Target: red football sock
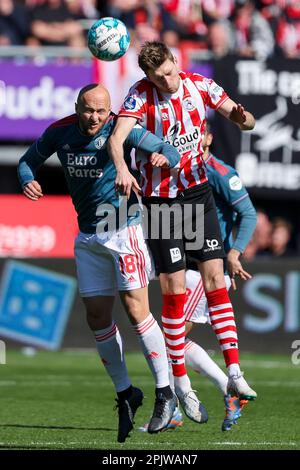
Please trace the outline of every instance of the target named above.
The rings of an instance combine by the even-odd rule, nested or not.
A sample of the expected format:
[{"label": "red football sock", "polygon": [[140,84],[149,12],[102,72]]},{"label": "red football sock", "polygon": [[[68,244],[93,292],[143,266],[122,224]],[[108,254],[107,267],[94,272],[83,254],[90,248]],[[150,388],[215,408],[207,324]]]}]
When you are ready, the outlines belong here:
[{"label": "red football sock", "polygon": [[186,375],[185,361],[184,356],[185,332],[185,318],[184,313],[185,293],[183,294],[179,294],[163,295],[162,321],[166,344],[170,359],[171,359],[173,374],[176,377]]},{"label": "red football sock", "polygon": [[208,308],[212,327],[215,332],[223,354],[226,366],[227,368],[230,364],[239,363],[239,355],[237,334],[237,330],[232,306],[226,287],[209,292],[206,293],[208,304]]}]

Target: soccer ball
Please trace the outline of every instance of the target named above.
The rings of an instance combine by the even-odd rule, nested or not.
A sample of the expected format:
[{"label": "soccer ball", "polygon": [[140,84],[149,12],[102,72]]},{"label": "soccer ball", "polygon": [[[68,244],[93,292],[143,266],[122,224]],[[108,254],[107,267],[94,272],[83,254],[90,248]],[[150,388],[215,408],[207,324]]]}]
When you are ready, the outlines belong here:
[{"label": "soccer ball", "polygon": [[130,35],[124,23],[115,18],[109,17],[105,17],[95,22],[88,31],[88,46],[92,54],[98,59],[106,61],[113,61],[118,59],[126,53],[130,43]]}]

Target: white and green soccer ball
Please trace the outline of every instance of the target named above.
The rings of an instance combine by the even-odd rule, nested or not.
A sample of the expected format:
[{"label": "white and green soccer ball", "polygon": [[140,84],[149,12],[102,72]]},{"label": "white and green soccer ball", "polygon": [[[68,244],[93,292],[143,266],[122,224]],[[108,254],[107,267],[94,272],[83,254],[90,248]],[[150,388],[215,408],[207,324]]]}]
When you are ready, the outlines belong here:
[{"label": "white and green soccer ball", "polygon": [[89,30],[88,35],[88,46],[92,54],[98,59],[106,61],[113,61],[118,59],[126,53],[130,43],[130,35],[124,23],[117,19],[112,17],[104,17],[93,24]]}]

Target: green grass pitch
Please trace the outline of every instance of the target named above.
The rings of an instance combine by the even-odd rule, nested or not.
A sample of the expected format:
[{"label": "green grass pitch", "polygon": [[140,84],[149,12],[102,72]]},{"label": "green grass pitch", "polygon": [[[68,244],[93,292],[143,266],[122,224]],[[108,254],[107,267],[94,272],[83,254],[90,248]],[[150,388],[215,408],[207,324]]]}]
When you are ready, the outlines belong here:
[{"label": "green grass pitch", "polygon": [[[222,433],[220,429],[224,413],[221,395],[208,380],[192,372],[191,376],[194,388],[198,390],[199,396],[206,406],[209,413],[209,420],[207,424],[197,425],[186,418],[182,428],[154,435],[138,432],[137,428],[149,419],[154,401],[154,383],[142,354],[136,353],[127,355],[128,368],[134,384],[142,388],[145,394],[144,405],[137,411],[135,429],[123,445],[116,442],[117,426],[117,413],[114,409],[114,390],[96,353],[68,351],[54,353],[46,352],[38,352],[34,357],[27,357],[16,351],[7,351],[7,365],[0,365],[0,391],[1,395],[0,432],[0,449],[127,449],[161,450],[242,449],[300,449],[300,366],[293,365],[287,356],[242,355],[241,362],[247,378],[258,394],[258,399],[247,406],[238,424],[229,432]],[[217,356],[218,363],[222,364],[221,356]]]}]

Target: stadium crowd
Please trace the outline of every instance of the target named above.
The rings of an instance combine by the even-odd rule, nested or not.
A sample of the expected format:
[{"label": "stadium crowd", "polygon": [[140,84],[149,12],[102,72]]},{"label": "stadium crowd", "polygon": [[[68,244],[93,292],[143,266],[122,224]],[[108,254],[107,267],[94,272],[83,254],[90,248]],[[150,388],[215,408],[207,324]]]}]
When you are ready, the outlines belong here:
[{"label": "stadium crowd", "polygon": [[[132,42],[137,49],[147,40],[162,40],[171,48],[207,51],[215,58],[221,58],[228,54],[251,58],[262,59],[273,57],[300,58],[300,2],[296,0],[0,0],[0,46],[19,45],[37,46],[42,45],[60,45],[86,48],[86,33],[89,26],[95,19],[106,16],[112,16],[122,19],[131,31]],[[299,251],[300,244],[288,214],[286,220],[273,212],[270,220],[266,212],[259,211],[257,228],[252,241],[243,256],[248,260],[258,257],[275,255],[275,257],[292,256]]]},{"label": "stadium crowd", "polygon": [[233,53],[241,56],[263,59],[276,55],[291,58],[300,58],[300,3],[296,0],[0,0],[0,45],[61,45],[85,47],[86,42],[84,29],[80,20],[92,20],[105,16],[114,16],[124,21],[129,28],[137,45],[147,40],[163,40],[170,48],[189,43],[189,47],[211,51],[215,57],[222,57]]},{"label": "stadium crowd", "polygon": [[274,219],[270,219],[266,212],[259,208],[257,211],[257,223],[255,231],[252,238],[243,255],[244,259],[251,262],[255,258],[264,258],[272,256],[277,259],[285,257],[290,257],[295,256],[296,253],[291,246],[291,240],[293,232],[293,228],[289,221],[281,217],[275,217]]}]

